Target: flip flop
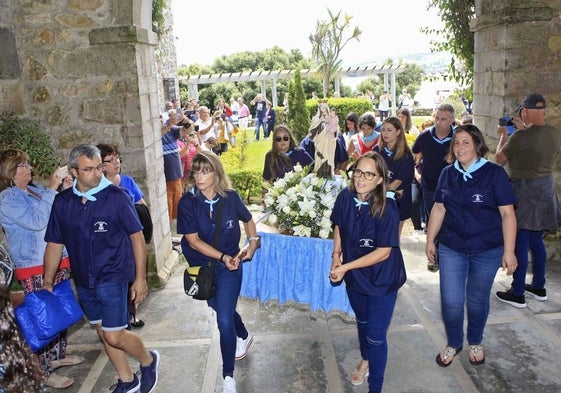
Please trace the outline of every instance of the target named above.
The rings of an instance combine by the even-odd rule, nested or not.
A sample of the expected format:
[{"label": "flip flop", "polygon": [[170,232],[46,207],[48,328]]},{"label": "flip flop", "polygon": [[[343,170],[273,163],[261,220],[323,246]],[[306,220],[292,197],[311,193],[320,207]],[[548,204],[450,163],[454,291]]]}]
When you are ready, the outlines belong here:
[{"label": "flip flop", "polygon": [[47,379],[46,384],[49,387],[55,389],[64,389],[69,387],[74,383],[74,379],[66,376],[59,375],[55,373],[51,373]]},{"label": "flip flop", "polygon": [[61,367],[78,365],[84,361],[84,358],[80,356],[74,355],[68,355],[62,359],[54,360],[50,361],[50,365],[52,370],[55,370]]},{"label": "flip flop", "polygon": [[[485,355],[483,351],[483,349],[481,345],[470,345],[469,348],[469,360],[472,365],[480,365],[485,363]],[[479,353],[483,354],[482,358],[478,360]]]},{"label": "flip flop", "polygon": [[359,372],[358,366],[352,373],[351,371],[351,376],[350,381],[352,385],[357,386],[362,385],[369,375],[369,368],[365,368],[367,369],[363,372]]},{"label": "flip flop", "polygon": [[456,349],[449,346],[446,346],[444,350],[436,355],[436,362],[439,366],[443,367],[447,367],[451,365],[453,360],[457,354],[458,354],[462,351],[462,347],[460,347]]}]

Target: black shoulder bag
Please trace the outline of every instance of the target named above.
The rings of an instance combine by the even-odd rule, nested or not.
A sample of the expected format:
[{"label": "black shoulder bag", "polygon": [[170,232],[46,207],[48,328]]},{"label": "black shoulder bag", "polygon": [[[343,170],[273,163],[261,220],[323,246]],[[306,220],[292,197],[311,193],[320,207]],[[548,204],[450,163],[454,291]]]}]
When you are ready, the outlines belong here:
[{"label": "black shoulder bag", "polygon": [[[184,272],[184,290],[186,294],[198,300],[208,300],[214,295],[216,286],[215,285],[215,274],[216,260],[212,259],[209,266],[196,266],[186,268]],[[217,207],[216,224],[217,227],[214,234],[212,247],[217,248],[221,222],[222,203]]]}]

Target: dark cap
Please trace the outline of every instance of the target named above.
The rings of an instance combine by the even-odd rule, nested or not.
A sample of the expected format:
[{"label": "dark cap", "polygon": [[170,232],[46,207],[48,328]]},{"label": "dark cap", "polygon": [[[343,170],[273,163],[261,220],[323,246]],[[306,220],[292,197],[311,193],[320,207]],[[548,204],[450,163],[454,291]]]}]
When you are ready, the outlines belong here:
[{"label": "dark cap", "polygon": [[522,101],[517,109],[517,111],[519,111],[524,108],[529,109],[542,109],[546,108],[546,102],[545,98],[541,95],[536,93],[534,93],[524,97]]}]

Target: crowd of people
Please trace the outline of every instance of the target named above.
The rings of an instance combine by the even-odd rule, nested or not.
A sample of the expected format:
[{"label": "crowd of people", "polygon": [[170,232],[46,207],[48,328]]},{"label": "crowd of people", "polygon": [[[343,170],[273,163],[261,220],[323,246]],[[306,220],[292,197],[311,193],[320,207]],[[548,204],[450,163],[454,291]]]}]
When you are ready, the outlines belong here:
[{"label": "crowd of people", "polygon": [[[336,198],[330,218],[333,225],[333,251],[329,278],[334,284],[344,280],[350,305],[355,312],[361,360],[349,376],[351,385],[368,383],[370,393],[382,391],[388,351],[387,336],[399,290],[408,277],[399,244],[405,221],[411,219],[416,230],[426,228],[426,253],[429,271],[439,272],[441,308],[447,344],[436,356],[437,365],[448,368],[467,340],[470,364],[484,364],[483,334],[490,309],[490,291],[499,268],[514,276],[510,290],[496,293],[498,300],[519,308],[526,307],[525,294],[545,302],[546,251],[543,242],[543,231],[555,231],[561,226],[561,212],[551,176],[561,145],[559,131],[545,122],[546,98],[536,93],[525,97],[513,116],[517,130],[510,135],[504,126],[498,127],[499,141],[493,163],[486,158],[489,151],[482,132],[468,117],[458,125],[453,106],[442,102],[436,108],[432,122],[418,129],[413,125],[406,95],[396,117],[380,111],[380,122],[372,111],[346,114],[340,130],[338,111],[321,102],[308,133],[299,143],[288,125],[276,124],[276,115],[267,99],[259,93],[249,104],[255,107],[255,140],[271,138],[271,147],[264,159],[262,180],[271,182],[281,178],[298,164],[327,178],[345,172],[350,184]],[[56,168],[46,188],[34,182],[28,154],[14,148],[0,152],[0,220],[15,267],[15,276],[26,293],[45,289],[51,291],[57,283],[72,278],[87,319],[93,325],[119,377],[114,392],[153,392],[158,380],[159,352],[147,349],[141,338],[129,329],[145,325],[136,315],[135,308],[147,295],[146,244],[150,242],[152,223],[143,193],[133,178],[121,173],[121,154],[117,145],[77,145],[70,153],[68,166]],[[245,358],[254,339],[236,309],[241,287],[243,259],[251,259],[257,248],[257,228],[240,195],[233,188],[219,155],[236,145],[235,137],[238,127],[246,128],[250,110],[241,98],[230,100],[229,105],[221,98],[213,111],[192,101],[181,108],[177,100],[166,103],[160,120],[169,218],[175,220],[183,254],[191,266],[206,266],[215,261],[216,293],[207,303],[215,312],[221,340],[223,393],[236,393],[235,362]],[[46,347],[29,358],[40,387],[67,388],[74,379],[53,372],[60,367],[81,364],[83,357],[66,354],[66,330]],[[241,222],[250,245],[246,254],[240,255]],[[525,282],[529,251],[534,259],[532,283]],[[140,362],[140,380],[128,363],[129,355]],[[0,292],[3,313],[11,317],[11,310]],[[467,309],[467,333],[464,339],[464,311]],[[410,148],[406,134],[417,137]],[[501,167],[508,163],[508,173]]]}]

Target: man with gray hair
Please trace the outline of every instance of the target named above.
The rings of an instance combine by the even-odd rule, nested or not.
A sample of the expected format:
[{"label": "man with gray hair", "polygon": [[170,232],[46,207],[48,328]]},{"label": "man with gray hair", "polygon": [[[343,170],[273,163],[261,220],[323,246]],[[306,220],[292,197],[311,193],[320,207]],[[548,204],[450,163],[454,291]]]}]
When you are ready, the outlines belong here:
[{"label": "man with gray hair", "polygon": [[[73,186],[57,194],[54,200],[45,236],[47,244],[44,257],[44,288],[51,292],[64,245],[68,252],[78,297],[90,324],[94,325],[109,359],[120,377],[113,393],[130,393],[138,391],[145,393],[153,392],[157,384],[160,356],[156,350],[147,350],[141,338],[127,329],[129,319],[128,306],[129,283],[133,282],[130,289],[131,301],[138,305],[148,294],[146,275],[146,248],[139,218],[129,196],[121,189],[104,177],[100,150],[92,145],[79,145],[70,152],[69,169],[75,180]],[[141,381],[132,371],[127,358],[128,353],[140,361]]]}]

